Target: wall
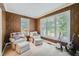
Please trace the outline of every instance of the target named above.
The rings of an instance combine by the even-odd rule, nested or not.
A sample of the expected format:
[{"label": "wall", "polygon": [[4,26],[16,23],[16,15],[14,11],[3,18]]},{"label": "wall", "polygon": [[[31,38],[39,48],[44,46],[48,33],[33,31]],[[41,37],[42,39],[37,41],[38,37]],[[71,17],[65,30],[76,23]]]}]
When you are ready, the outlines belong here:
[{"label": "wall", "polygon": [[35,22],[35,29],[39,34],[40,32],[40,19],[36,19]]},{"label": "wall", "polygon": [[14,13],[8,12],[6,12],[6,38],[5,42],[8,42],[9,41],[10,33],[15,32],[20,32],[21,30],[21,17],[28,18],[30,21],[30,30],[28,31],[35,31],[35,20],[29,17],[22,16]]},{"label": "wall", "polygon": [[10,33],[15,32],[21,31],[20,30],[20,17],[18,15],[6,12],[6,38],[5,42],[7,39],[7,42],[10,35]]},{"label": "wall", "polygon": [[36,23],[35,24],[35,19],[31,20],[30,21],[30,29],[31,33],[33,31],[35,31],[35,27]]}]

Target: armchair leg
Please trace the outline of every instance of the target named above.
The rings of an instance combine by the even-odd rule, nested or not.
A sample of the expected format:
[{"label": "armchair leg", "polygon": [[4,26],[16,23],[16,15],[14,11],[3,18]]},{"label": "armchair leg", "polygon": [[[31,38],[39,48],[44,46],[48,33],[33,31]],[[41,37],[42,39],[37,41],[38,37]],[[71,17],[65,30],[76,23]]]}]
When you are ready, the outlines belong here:
[{"label": "armchair leg", "polygon": [[21,51],[19,46],[17,44],[15,49],[18,54],[21,54]]},{"label": "armchair leg", "polygon": [[14,51],[16,49],[16,45],[12,43],[11,46]]}]

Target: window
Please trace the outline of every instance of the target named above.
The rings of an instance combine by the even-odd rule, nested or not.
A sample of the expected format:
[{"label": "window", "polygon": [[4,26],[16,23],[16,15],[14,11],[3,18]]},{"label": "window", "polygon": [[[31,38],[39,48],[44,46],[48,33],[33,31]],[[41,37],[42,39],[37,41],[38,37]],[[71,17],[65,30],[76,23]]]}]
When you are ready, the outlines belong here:
[{"label": "window", "polygon": [[60,32],[61,32],[63,41],[69,42],[70,38],[70,11],[67,11],[56,15],[56,37],[58,37]]},{"label": "window", "polygon": [[29,19],[25,18],[21,18],[21,30],[22,32],[29,31]]},{"label": "window", "polygon": [[44,36],[55,36],[55,24],[54,20],[55,22],[54,17],[51,17],[47,18],[41,19],[40,23],[42,24],[40,25],[41,27],[40,31],[41,29],[41,35]]},{"label": "window", "polygon": [[44,36],[53,37],[58,38],[60,33],[62,34],[62,37],[63,41],[68,42],[70,41],[70,11],[65,11],[67,12],[64,12],[57,14],[53,16],[48,17],[41,19],[40,24],[41,22],[41,34]]}]

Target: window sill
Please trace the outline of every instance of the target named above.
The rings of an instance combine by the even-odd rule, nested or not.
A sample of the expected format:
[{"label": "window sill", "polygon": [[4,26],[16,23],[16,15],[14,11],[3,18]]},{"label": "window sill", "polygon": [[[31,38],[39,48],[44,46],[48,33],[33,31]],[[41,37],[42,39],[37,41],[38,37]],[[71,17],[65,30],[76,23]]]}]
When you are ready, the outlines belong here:
[{"label": "window sill", "polygon": [[64,45],[68,45],[66,44],[68,43],[59,41],[59,39],[54,37],[44,36],[40,36],[44,39],[50,41],[54,43],[62,43],[62,45],[66,46]]}]

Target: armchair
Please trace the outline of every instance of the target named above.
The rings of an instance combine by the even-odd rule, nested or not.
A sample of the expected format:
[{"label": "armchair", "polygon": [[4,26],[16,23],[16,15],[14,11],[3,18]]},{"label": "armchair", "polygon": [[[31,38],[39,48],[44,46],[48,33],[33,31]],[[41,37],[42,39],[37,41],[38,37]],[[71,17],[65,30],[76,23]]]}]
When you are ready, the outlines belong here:
[{"label": "armchair", "polygon": [[33,42],[37,47],[37,45],[41,45],[43,43],[43,39],[41,39],[41,37],[35,30],[34,32],[30,32],[30,38],[31,36],[34,40]]},{"label": "armchair", "polygon": [[26,40],[27,40],[24,34],[20,32],[14,32],[16,33],[11,33],[10,36],[10,40],[12,44],[11,43],[12,46],[12,50],[13,48],[16,52],[21,54],[22,53],[30,49],[29,44]]}]

